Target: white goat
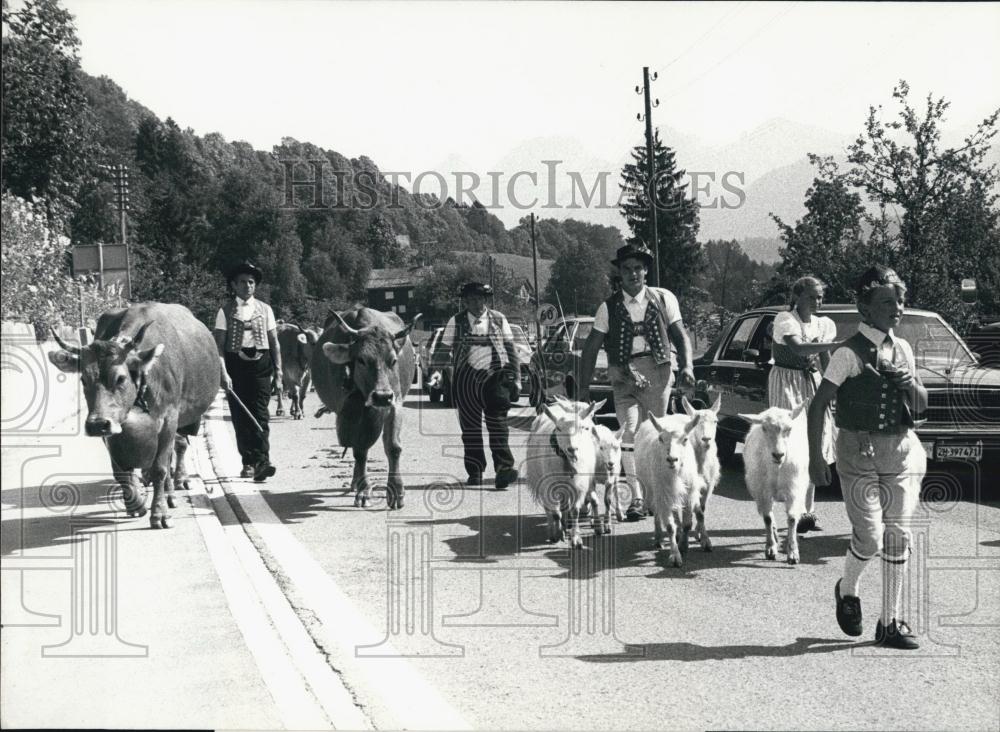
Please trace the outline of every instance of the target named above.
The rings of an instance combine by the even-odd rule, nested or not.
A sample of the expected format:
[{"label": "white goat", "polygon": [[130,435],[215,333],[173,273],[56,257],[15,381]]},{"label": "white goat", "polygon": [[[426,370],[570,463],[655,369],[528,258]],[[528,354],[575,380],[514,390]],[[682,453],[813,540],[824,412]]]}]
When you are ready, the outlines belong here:
[{"label": "white goat", "polygon": [[798,521],[805,509],[805,501],[809,483],[809,453],[805,414],[806,401],[791,410],[773,407],[755,415],[739,415],[753,424],[746,439],[743,453],[746,486],[757,504],[757,510],[763,518],[766,536],[765,558],[776,559],[777,534],[772,509],[774,501],[784,501],[787,518],[786,552],[788,564],[796,564],[800,560],[796,528]]},{"label": "white goat", "polygon": [[[683,415],[668,415],[659,419],[649,412],[648,417],[640,426],[636,433],[634,446],[637,477],[643,486],[654,513],[655,531],[654,543],[657,549],[669,549],[673,565],[679,567],[683,565],[682,554],[687,552],[692,506],[700,502],[702,480],[699,474],[691,435],[700,417],[689,418]],[[670,545],[664,546],[664,528]]]},{"label": "white goat", "polygon": [[697,424],[691,435],[697,460],[698,471],[702,479],[700,501],[693,507],[697,522],[695,528],[696,535],[704,551],[712,551],[712,545],[705,526],[705,513],[707,502],[719,483],[721,472],[715,440],[721,401],[721,394],[708,409],[695,410],[686,397],[682,396],[682,406],[688,417],[698,417]]},{"label": "white goat", "polygon": [[[592,526],[596,534],[610,533],[612,506],[618,523],[624,521],[617,487],[621,471],[622,439],[626,430],[622,428],[617,432],[613,432],[604,425],[594,424],[591,428],[594,438],[597,455],[595,472],[591,490],[583,510],[591,509]],[[557,394],[552,409],[555,413],[575,414],[582,415],[592,408],[589,403],[572,401]],[[597,494],[597,485],[604,485],[604,494],[605,514],[601,521]],[[605,401],[597,403],[596,412]]]},{"label": "white goat", "polygon": [[527,480],[535,501],[545,509],[548,520],[548,541],[556,544],[567,532],[572,548],[582,548],[582,539],[579,529],[579,513],[590,492],[595,472],[597,454],[592,430],[592,415],[604,402],[591,405],[581,414],[572,409],[553,409],[543,404],[542,413],[536,417],[529,433],[527,449]]}]

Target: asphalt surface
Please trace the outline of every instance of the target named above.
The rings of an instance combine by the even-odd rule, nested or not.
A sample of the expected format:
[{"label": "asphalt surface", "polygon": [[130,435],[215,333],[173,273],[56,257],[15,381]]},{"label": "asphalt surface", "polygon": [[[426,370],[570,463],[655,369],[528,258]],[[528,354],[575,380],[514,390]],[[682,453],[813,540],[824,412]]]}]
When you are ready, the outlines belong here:
[{"label": "asphalt surface", "polygon": [[[801,539],[801,565],[763,559],[764,528],[744,488],[739,464],[728,468],[707,512],[713,553],[693,546],[679,570],[651,549],[652,519],[614,525],[612,536],[596,537],[587,526],[582,551],[545,543],[545,520],[523,482],[496,492],[490,469],[483,489],[465,488],[456,413],[413,393],[406,399],[402,466],[408,494],[402,511],[384,510],[385,457],[380,442],[372,449],[368,467],[377,489],[369,508],[355,508],[349,484],[353,458],[336,445],[335,416],[312,418],[319,401],[310,393],[304,419],[272,418],[272,459],[279,473],[261,486],[239,478],[231,425],[220,396],[190,454],[195,478],[189,495],[180,494],[172,531],[152,531],[145,518],[127,519],[107,490],[108,465],[99,442],[80,436],[79,389],[26,349],[13,369],[5,338],[2,560],[2,726],[260,728],[550,728],[997,729],[1000,725],[1000,508],[994,496],[976,501],[977,484],[960,489],[945,475],[928,482],[917,514],[907,616],[924,645],[910,654],[874,648],[870,642],[878,615],[879,567],[872,567],[861,584],[867,631],[861,640],[842,636],[833,617],[833,590],[847,545],[848,523],[838,495],[820,495],[821,530]],[[113,557],[115,584],[79,584],[99,557]],[[520,464],[532,410],[513,411],[511,442]],[[89,653],[67,655],[68,641],[90,641]],[[51,408],[35,420],[41,390]],[[91,612],[75,602],[89,596]]]},{"label": "asphalt surface", "polygon": [[[861,584],[867,631],[858,641],[842,635],[833,616],[833,590],[848,543],[848,522],[838,495],[822,494],[819,512],[822,529],[801,540],[802,564],[795,566],[763,559],[763,526],[743,486],[740,466],[728,468],[707,513],[715,550],[708,554],[693,546],[682,569],[673,568],[651,548],[652,519],[616,525],[610,538],[585,532],[585,549],[575,552],[545,543],[545,519],[522,482],[505,491],[493,490],[491,470],[482,490],[465,487],[455,411],[430,403],[417,392],[406,398],[403,469],[408,490],[402,511],[386,512],[382,491],[367,509],[354,508],[349,483],[353,459],[336,444],[334,416],[273,421],[272,458],[281,468],[261,493],[269,508],[379,635],[435,686],[446,703],[476,728],[629,728],[996,729],[1000,721],[1000,505],[962,500],[948,480],[929,483],[913,526],[919,544],[911,565],[910,623],[921,634],[922,650],[906,654],[871,646],[879,608],[880,568],[874,565]],[[520,463],[531,410],[512,411],[512,445]],[[380,442],[372,450],[368,465],[376,486],[384,484],[386,462]]]}]

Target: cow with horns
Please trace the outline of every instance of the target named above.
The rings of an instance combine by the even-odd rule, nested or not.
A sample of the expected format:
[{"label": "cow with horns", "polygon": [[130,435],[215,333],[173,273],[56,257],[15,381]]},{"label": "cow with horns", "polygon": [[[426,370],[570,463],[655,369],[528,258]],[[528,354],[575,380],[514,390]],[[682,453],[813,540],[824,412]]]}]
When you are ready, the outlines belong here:
[{"label": "cow with horns", "polygon": [[408,336],[420,314],[408,326],[395,314],[360,307],[341,313],[332,313],[325,323],[325,329],[313,351],[311,366],[313,384],[327,411],[336,412],[338,440],[341,446],[353,449],[354,465],[352,487],[355,492],[354,506],[366,507],[372,495],[366,468],[368,451],[381,434],[388,463],[387,504],[390,509],[401,509],[404,503],[404,486],[399,470],[401,452],[402,404],[412,383],[415,370],[415,353]]},{"label": "cow with horns", "polygon": [[[311,329],[304,329],[294,323],[278,322],[277,326],[277,339],[282,358],[282,384],[290,402],[290,414],[293,419],[300,419],[304,416],[303,405],[311,382],[310,365],[313,350],[319,335]],[[281,390],[276,394],[277,402],[276,416],[284,415]]]},{"label": "cow with horns", "polygon": [[[144,303],[102,314],[97,323],[94,342],[83,348],[67,344],[55,335],[62,350],[50,352],[50,361],[63,372],[80,374],[88,409],[85,425],[86,435],[102,437],[108,450],[115,479],[122,487],[129,516],[146,514],[145,495],[133,471],[140,468],[154,486],[149,525],[155,529],[171,527],[168,507],[174,509],[173,488],[188,486],[184,460],[188,436],[198,434],[201,418],[213,401],[220,386],[221,368],[213,335],[187,308],[176,304]],[[176,468],[171,482],[171,461],[176,452]]]}]

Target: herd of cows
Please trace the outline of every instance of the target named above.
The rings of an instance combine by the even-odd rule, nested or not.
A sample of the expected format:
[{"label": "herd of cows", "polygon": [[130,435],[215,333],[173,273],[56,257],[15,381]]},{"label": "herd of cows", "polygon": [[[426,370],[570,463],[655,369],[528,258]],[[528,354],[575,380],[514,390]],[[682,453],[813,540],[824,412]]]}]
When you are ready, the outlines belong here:
[{"label": "herd of cows", "polygon": [[[188,437],[197,434],[203,416],[217,396],[222,369],[213,335],[188,309],[177,304],[143,303],[101,315],[91,344],[80,347],[56,338],[61,349],[48,355],[59,370],[80,375],[87,404],[86,434],[103,438],[130,517],[146,514],[143,482],[154,487],[149,519],[152,528],[169,528],[174,489],[188,487],[184,461]],[[387,503],[389,510],[404,507],[405,488],[399,466],[402,449],[402,404],[415,377],[416,354],[408,336],[419,315],[406,325],[397,315],[361,307],[343,312],[331,312],[321,333],[280,322],[277,333],[283,361],[283,380],[293,418],[302,418],[310,380],[323,405],[318,413],[334,412],[339,445],[353,450],[355,506],[368,506],[372,488],[366,469],[368,451],[381,436],[388,462]],[[554,399],[540,406],[528,436],[526,476],[531,494],[547,514],[549,542],[567,539],[572,547],[581,547],[580,518],[590,508],[595,534],[609,533],[611,515],[622,521],[618,492],[624,436],[592,421],[600,405]],[[719,404],[696,410],[683,398],[685,413],[645,419],[634,440],[636,475],[646,492],[654,517],[656,546],[669,551],[672,565],[679,566],[692,538],[707,552],[712,547],[705,521],[706,504],[719,481],[720,469],[714,441]],[[788,519],[787,561],[797,563],[796,524],[803,510],[809,475],[801,445],[805,438],[803,404],[793,411],[772,408],[759,415],[743,415],[754,424],[744,455],[747,484],[765,524],[765,556],[777,556],[772,502],[784,501]],[[605,511],[601,517],[597,497],[603,486]]]}]

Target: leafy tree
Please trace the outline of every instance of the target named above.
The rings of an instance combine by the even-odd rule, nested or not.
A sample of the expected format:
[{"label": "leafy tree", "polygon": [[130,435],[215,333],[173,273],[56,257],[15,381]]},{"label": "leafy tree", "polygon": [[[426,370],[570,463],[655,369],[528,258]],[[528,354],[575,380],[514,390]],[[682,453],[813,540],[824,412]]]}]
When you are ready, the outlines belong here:
[{"label": "leafy tree", "polygon": [[772,214],[785,245],[780,251],[782,260],[778,267],[779,283],[787,294],[794,280],[806,275],[815,275],[827,283],[827,299],[831,301],[852,302],[855,278],[872,263],[869,256],[857,256],[864,250],[863,223],[865,215],[859,194],[851,190],[848,178],[840,172],[832,158],[810,155],[810,160],[817,168],[817,175],[806,194],[806,214],[793,227]]},{"label": "leafy tree", "polygon": [[583,242],[579,242],[576,247],[562,254],[554,263],[544,296],[544,301],[555,303],[557,292],[566,313],[572,310],[579,314],[595,312],[598,307],[611,293],[610,276],[612,272],[606,253],[594,248]]},{"label": "leafy tree", "polygon": [[721,327],[734,313],[744,309],[743,302],[753,285],[762,281],[767,281],[773,272],[772,267],[755,261],[745,254],[737,240],[727,241],[711,240],[704,245],[705,269],[700,279],[701,285],[708,294],[709,302],[716,307],[706,309],[711,311]]},{"label": "leafy tree", "polygon": [[[622,201],[621,208],[634,240],[646,243],[651,250],[659,249],[660,282],[662,286],[669,288],[682,299],[703,268],[702,252],[697,237],[699,226],[699,208],[697,202],[688,196],[682,181],[687,171],[678,170],[674,151],[662,143],[658,131],[654,133],[653,150],[656,172],[654,186],[649,183],[645,146],[636,146],[631,153],[632,161],[624,166],[621,176]],[[658,243],[652,244],[651,221],[649,214],[649,198],[652,189],[655,203]],[[655,282],[655,276],[650,272],[649,283]]]},{"label": "leafy tree", "polygon": [[379,269],[403,265],[405,259],[405,253],[397,242],[395,233],[391,224],[383,216],[377,215],[372,217],[371,221],[365,233],[365,247],[370,254],[374,268]]},{"label": "leafy tree", "polygon": [[103,311],[119,304],[118,295],[110,290],[102,291],[93,277],[73,279],[70,275],[69,239],[49,227],[44,206],[27,202],[9,193],[3,193],[1,226],[4,233],[0,250],[0,268],[3,272],[3,286],[0,290],[0,309],[3,319],[32,323],[40,337],[50,327],[63,324],[80,325],[81,305],[86,319],[94,319]]},{"label": "leafy tree", "polygon": [[16,12],[3,3],[2,20],[7,32],[2,41],[2,80],[3,114],[0,148],[3,164],[0,180],[4,189],[26,199],[36,196],[45,200],[49,216],[64,226],[75,207],[74,197],[82,178],[93,176],[95,149],[92,130],[93,122],[79,78],[78,39],[69,13],[54,0],[26,0]]},{"label": "leafy tree", "polygon": [[[941,149],[942,128],[950,102],[928,95],[922,112],[909,102],[909,85],[902,79],[891,94],[900,106],[897,120],[882,121],[881,106],[870,108],[864,131],[849,148],[848,160],[853,166],[848,174],[850,182],[865,192],[873,202],[901,210],[899,270],[909,284],[911,300],[929,305],[942,291],[957,293],[958,281],[972,271],[984,272],[964,258],[952,256],[958,251],[980,251],[980,257],[994,262],[1000,257],[997,241],[995,209],[998,176],[997,165],[985,162],[997,131],[998,109],[984,119],[959,147]],[[951,304],[937,303],[952,318],[961,319],[964,314],[956,299],[948,298]],[[986,302],[995,302],[996,295],[991,292],[985,294]],[[956,226],[956,206],[962,212],[958,218],[964,222]],[[986,284],[992,289],[996,280],[987,280]]]}]

